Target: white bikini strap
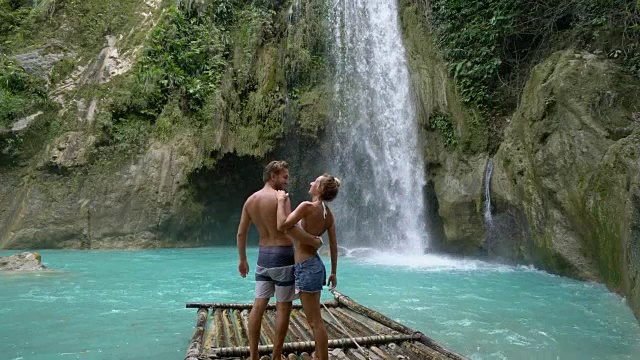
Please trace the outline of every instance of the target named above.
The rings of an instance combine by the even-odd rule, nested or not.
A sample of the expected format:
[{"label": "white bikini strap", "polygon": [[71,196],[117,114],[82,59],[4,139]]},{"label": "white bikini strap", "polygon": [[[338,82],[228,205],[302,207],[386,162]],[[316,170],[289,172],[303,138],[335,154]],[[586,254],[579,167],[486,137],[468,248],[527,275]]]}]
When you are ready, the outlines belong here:
[{"label": "white bikini strap", "polygon": [[323,218],[327,219],[326,218],[327,212],[327,208],[324,202],[321,202],[323,207]]}]

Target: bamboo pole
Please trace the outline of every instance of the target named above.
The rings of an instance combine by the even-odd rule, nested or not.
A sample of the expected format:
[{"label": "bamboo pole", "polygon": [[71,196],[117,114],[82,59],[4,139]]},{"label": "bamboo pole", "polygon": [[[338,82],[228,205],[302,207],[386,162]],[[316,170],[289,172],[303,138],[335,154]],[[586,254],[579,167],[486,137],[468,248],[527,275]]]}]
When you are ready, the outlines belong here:
[{"label": "bamboo pole", "polygon": [[238,345],[241,346],[247,346],[247,341],[248,337],[242,322],[241,311],[236,309],[237,310],[233,310],[233,313],[234,325],[237,331]]},{"label": "bamboo pole", "polygon": [[363,350],[367,353],[363,354],[359,349],[348,349],[346,353],[347,353],[349,358],[359,360],[367,360],[369,359],[369,355],[367,350]]},{"label": "bamboo pole", "polygon": [[312,340],[311,330],[304,325],[303,315],[302,311],[294,310],[291,315],[289,326],[290,329],[298,339],[297,341],[308,341]]},{"label": "bamboo pole", "polygon": [[226,337],[224,328],[223,323],[223,310],[217,310],[214,315],[214,324],[212,324],[216,329],[215,347],[223,347],[228,346],[226,341]]},{"label": "bamboo pole", "polygon": [[405,334],[414,334],[416,335],[414,339],[419,341],[425,345],[445,355],[451,359],[460,360],[465,360],[465,358],[447,349],[432,339],[423,334],[395,321],[384,315],[374,310],[364,306],[356,302],[347,296],[342,294],[335,290],[331,290],[337,302],[351,309],[381,323],[382,324],[392,329]]},{"label": "bamboo pole", "polygon": [[344,336],[344,332],[332,317],[330,312],[323,309],[321,312],[321,316],[325,324],[327,330],[328,338],[333,339],[341,338]]},{"label": "bamboo pole", "polygon": [[264,340],[262,340],[262,344],[267,345],[272,345],[275,339],[275,312],[271,311],[265,311],[262,319],[261,326],[261,339],[264,333]]},{"label": "bamboo pole", "polygon": [[365,327],[369,328],[374,334],[381,335],[395,335],[400,333],[380,323],[357,312],[353,311],[346,307],[337,307],[331,312],[336,313],[342,313],[360,324]]},{"label": "bamboo pole", "polygon": [[[233,309],[242,310],[246,309],[250,310],[254,304],[238,303],[210,303],[194,302],[190,302],[186,304],[185,308],[218,308]],[[331,300],[324,303],[327,307],[336,307],[340,305],[334,300]],[[297,303],[292,305],[294,309],[302,309],[302,305]],[[267,305],[267,309],[275,309],[276,305],[272,303],[272,304]]]},{"label": "bamboo pole", "polygon": [[236,333],[231,317],[231,310],[225,309],[223,312],[223,319],[224,325],[227,341],[227,346],[240,346],[239,342],[238,342],[236,337]]},{"label": "bamboo pole", "polygon": [[[362,346],[377,344],[384,344],[392,342],[398,342],[416,340],[416,335],[404,334],[400,335],[385,335],[350,338],[334,339],[328,341],[329,348],[347,348],[356,347],[355,341]],[[212,354],[207,356],[213,359],[238,356],[249,356],[249,347],[226,347],[224,348],[216,348],[212,349]],[[315,349],[315,341],[306,341],[304,342],[297,342],[285,343],[283,346],[283,352],[292,352],[311,351]],[[259,354],[267,354],[271,353],[273,349],[273,345],[260,345],[258,349]]]},{"label": "bamboo pole", "polygon": [[413,354],[416,354],[418,358],[423,359],[429,359],[446,360],[449,358],[445,355],[419,342],[405,342],[399,345],[407,351]]},{"label": "bamboo pole", "polygon": [[[208,349],[215,347],[216,331],[216,327],[212,320],[208,322],[210,323],[210,325],[207,330],[205,334],[205,338],[204,347],[205,351]],[[210,315],[209,316],[210,319],[214,319],[215,315],[215,313],[219,311],[220,310],[213,309]]]},{"label": "bamboo pole", "polygon": [[208,315],[208,308],[200,308],[197,313],[196,327],[195,328],[185,356],[185,360],[197,360],[202,352],[202,346]]},{"label": "bamboo pole", "polygon": [[379,347],[374,346],[370,346],[368,350],[369,350],[370,353],[374,353],[379,357],[385,360],[397,360],[397,358],[379,348]]},{"label": "bamboo pole", "polygon": [[[376,334],[368,325],[364,325],[359,322],[353,317],[345,311],[342,312],[338,311],[332,311],[332,313],[341,324],[345,327],[349,334],[344,334],[344,336],[363,336],[382,335],[386,334]],[[351,314],[357,314],[356,312],[350,311]],[[369,320],[370,323],[374,321]]]}]

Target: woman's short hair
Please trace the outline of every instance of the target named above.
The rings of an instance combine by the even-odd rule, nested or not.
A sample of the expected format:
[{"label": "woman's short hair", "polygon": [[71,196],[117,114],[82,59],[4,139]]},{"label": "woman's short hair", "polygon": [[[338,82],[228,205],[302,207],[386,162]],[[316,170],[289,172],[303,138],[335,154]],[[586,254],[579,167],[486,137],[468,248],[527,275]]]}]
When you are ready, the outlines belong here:
[{"label": "woman's short hair", "polygon": [[273,174],[278,174],[289,167],[288,163],[285,161],[270,161],[265,167],[263,173],[263,180],[265,183],[268,182]]},{"label": "woman's short hair", "polygon": [[341,183],[340,179],[329,174],[325,173],[320,180],[319,187],[321,191],[320,199],[324,201],[332,201],[337,196]]}]

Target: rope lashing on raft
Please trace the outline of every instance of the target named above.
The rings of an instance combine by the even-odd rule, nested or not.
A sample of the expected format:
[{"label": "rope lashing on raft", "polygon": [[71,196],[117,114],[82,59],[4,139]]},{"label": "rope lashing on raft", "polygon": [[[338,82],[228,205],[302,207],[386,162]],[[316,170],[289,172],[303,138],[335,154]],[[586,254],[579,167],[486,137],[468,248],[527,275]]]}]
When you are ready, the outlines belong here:
[{"label": "rope lashing on raft", "polygon": [[321,303],[325,309],[327,311],[340,327],[345,334],[349,337],[361,352],[362,354],[368,358],[368,354],[366,352],[351,335],[346,329],[343,325],[329,310],[324,303],[321,302]]}]

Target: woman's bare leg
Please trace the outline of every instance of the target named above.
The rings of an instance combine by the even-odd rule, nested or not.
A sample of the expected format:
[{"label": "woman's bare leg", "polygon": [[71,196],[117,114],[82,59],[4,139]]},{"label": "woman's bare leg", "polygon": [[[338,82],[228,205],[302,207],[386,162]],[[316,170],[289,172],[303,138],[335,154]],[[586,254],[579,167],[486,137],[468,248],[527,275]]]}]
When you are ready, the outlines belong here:
[{"label": "woman's bare leg", "polygon": [[305,292],[300,292],[300,298],[306,318],[312,330],[315,343],[315,355],[318,360],[328,360],[328,338],[326,328],[321,316],[320,292],[313,293]]}]

